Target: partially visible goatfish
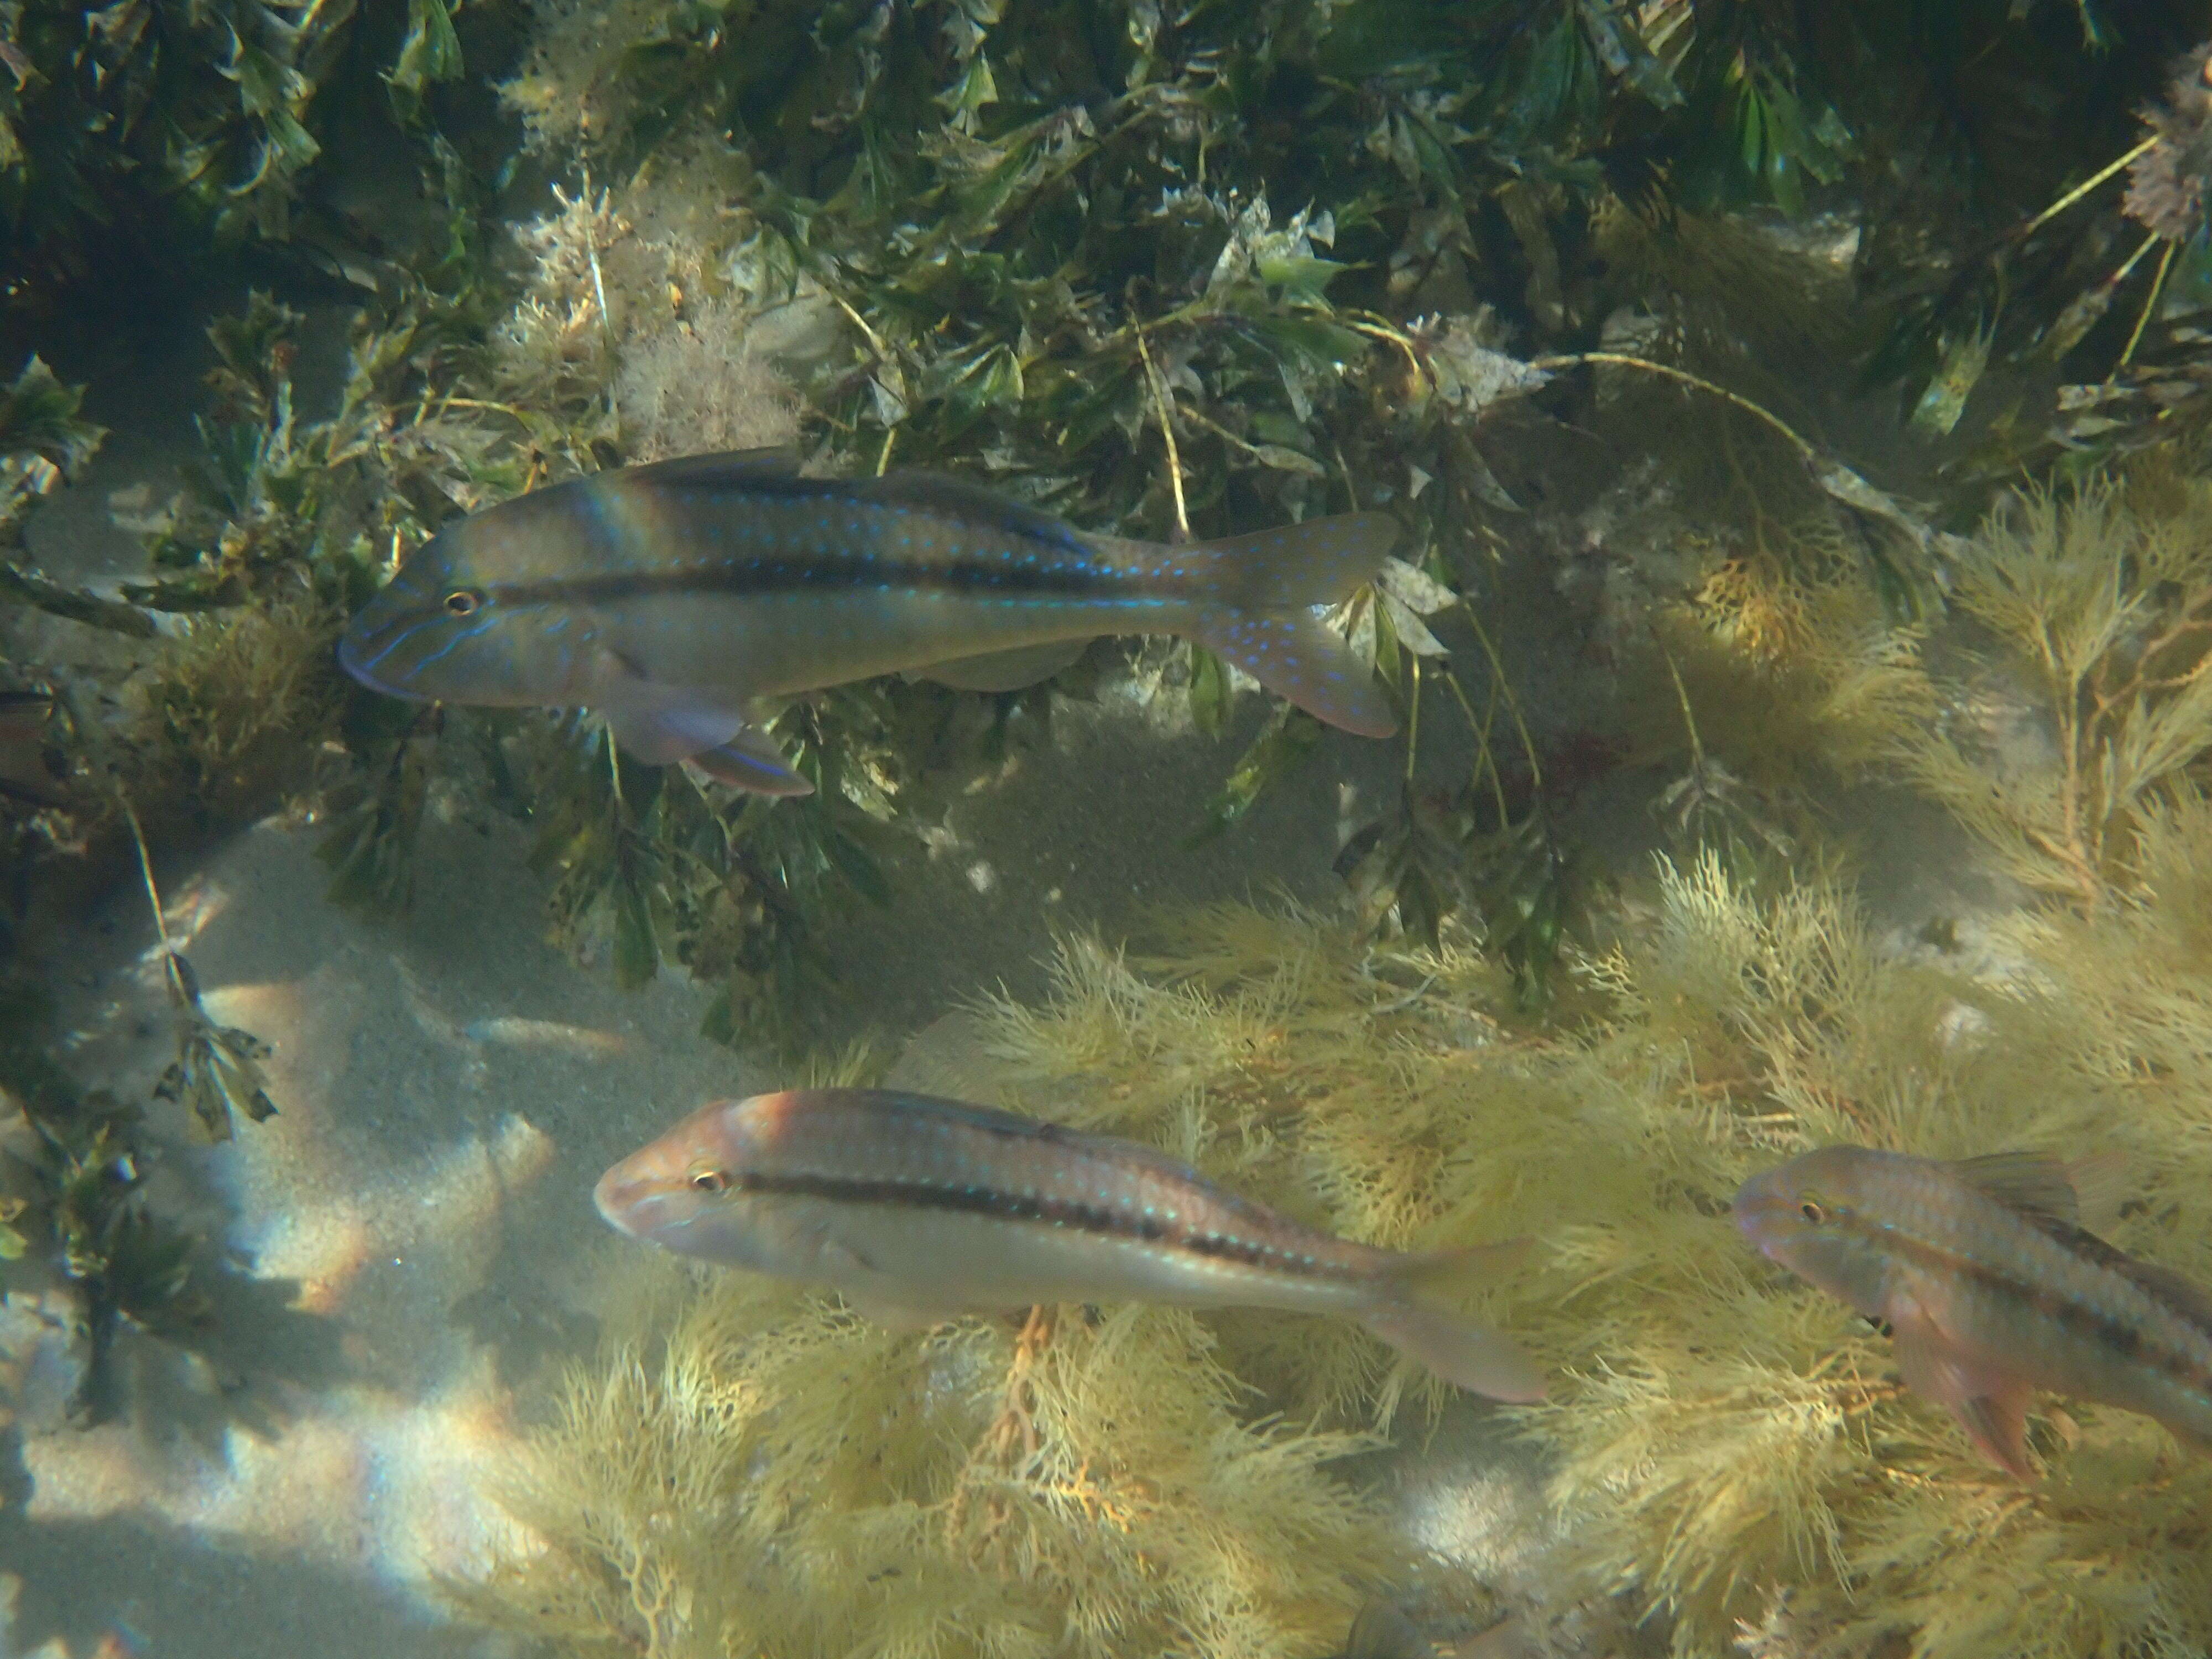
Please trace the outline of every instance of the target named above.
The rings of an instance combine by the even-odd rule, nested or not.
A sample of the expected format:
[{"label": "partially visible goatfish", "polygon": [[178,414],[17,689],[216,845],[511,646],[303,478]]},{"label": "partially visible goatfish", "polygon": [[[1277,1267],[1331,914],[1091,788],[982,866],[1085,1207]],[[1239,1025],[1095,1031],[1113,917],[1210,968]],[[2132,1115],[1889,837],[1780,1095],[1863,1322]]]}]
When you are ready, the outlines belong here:
[{"label": "partially visible goatfish", "polygon": [[1261,1307],[1347,1316],[1461,1387],[1511,1401],[1540,1399],[1544,1382],[1532,1361],[1505,1336],[1426,1298],[1423,1291],[1497,1262],[1512,1244],[1412,1255],[1335,1238],[1215,1187],[1194,1169],[1144,1146],[957,1103],[878,1090],[832,1089],[773,1093],[709,1104],[605,1173],[593,1194],[601,1215],[622,1231],[689,1256],[836,1288],[861,1313],[900,1328],[926,1326],[960,1312],[1072,1302],[1129,1300],[1196,1307]]},{"label": "partially visible goatfish", "polygon": [[2131,1259],[2080,1226],[2075,1181],[2082,1167],[2016,1152],[1951,1162],[1841,1146],[1808,1153],[1746,1182],[1734,1200],[1737,1224],[1764,1254],[1890,1330],[1906,1386],[1947,1407],[1978,1448],[2019,1479],[2030,1479],[2024,1416],[2037,1388],[2145,1413],[2198,1448],[2212,1448],[2212,1297],[2169,1270]]},{"label": "partially visible goatfish", "polygon": [[649,764],[691,759],[725,781],[764,793],[809,793],[758,726],[761,701],[904,670],[969,690],[1007,690],[1057,672],[1102,633],[1165,633],[1199,641],[1320,720],[1360,734],[1387,737],[1397,725],[1370,671],[1314,613],[1375,576],[1397,534],[1394,520],[1372,512],[1328,518],[1212,543],[1173,547],[1081,532],[1052,516],[954,478],[910,471],[856,482],[799,477],[794,452],[774,449],[699,456],[577,477],[451,523],[410,556],[345,631],[339,659],[364,684],[394,696],[475,705],[590,707],[603,714],[622,749]]}]

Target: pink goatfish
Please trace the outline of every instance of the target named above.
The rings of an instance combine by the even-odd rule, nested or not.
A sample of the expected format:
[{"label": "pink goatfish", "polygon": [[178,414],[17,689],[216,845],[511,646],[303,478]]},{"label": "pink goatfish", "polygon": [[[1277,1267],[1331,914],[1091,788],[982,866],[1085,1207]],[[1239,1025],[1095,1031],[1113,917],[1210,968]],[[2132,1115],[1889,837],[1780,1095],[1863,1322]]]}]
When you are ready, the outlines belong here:
[{"label": "pink goatfish", "polygon": [[903,671],[972,690],[1007,690],[1057,672],[1101,634],[1169,633],[1198,641],[1322,720],[1362,735],[1389,736],[1397,725],[1370,671],[1314,613],[1375,577],[1398,533],[1395,520],[1375,512],[1320,519],[1217,542],[1176,546],[1085,533],[1039,510],[951,477],[904,471],[860,481],[801,477],[794,452],[773,450],[702,455],[574,478],[449,524],[412,555],[345,630],[338,656],[356,679],[393,696],[472,705],[591,707],[604,715],[623,750],[652,765],[690,759],[730,783],[773,795],[810,792],[759,728],[761,701]]},{"label": "pink goatfish", "polygon": [[922,1328],[962,1312],[1073,1302],[1129,1300],[1194,1307],[1259,1307],[1346,1316],[1461,1387],[1510,1401],[1540,1399],[1544,1382],[1534,1363],[1505,1336],[1427,1298],[1426,1288],[1497,1263],[1512,1244],[1410,1255],[1346,1241],[1307,1227],[1208,1182],[1196,1170],[1139,1144],[944,1100],[875,1090],[830,1089],[772,1093],[709,1104],[605,1173],[593,1194],[601,1214],[619,1231],[688,1256],[838,1289],[858,1311],[897,1328]]},{"label": "pink goatfish", "polygon": [[2080,1227],[2075,1180],[2082,1167],[2016,1152],[1951,1163],[1847,1146],[1816,1151],[1747,1181],[1733,1202],[1738,1226],[1765,1255],[1891,1331],[1905,1384],[1948,1408],[1978,1449],[2020,1480],[2029,1479],[2024,1415],[2037,1389],[2143,1413],[2198,1448],[2212,1448],[2212,1297],[2169,1270],[2132,1259]]}]

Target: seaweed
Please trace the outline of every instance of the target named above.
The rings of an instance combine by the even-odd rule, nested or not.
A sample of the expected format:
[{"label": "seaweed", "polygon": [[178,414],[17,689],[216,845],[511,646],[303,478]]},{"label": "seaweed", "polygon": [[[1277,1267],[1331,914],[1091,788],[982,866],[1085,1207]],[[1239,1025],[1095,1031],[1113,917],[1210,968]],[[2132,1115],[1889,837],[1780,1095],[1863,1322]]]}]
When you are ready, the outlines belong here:
[{"label": "seaweed", "polygon": [[323,740],[335,735],[341,695],[333,670],[334,618],[310,603],[249,606],[193,619],[135,691],[136,718],[130,735],[139,749],[134,786],[165,803],[188,802],[204,823],[239,822],[283,792],[310,782]]},{"label": "seaweed", "polygon": [[1368,1447],[1368,1437],[1250,1420],[1212,1340],[1187,1315],[1135,1310],[1007,1327],[970,1322],[928,1339],[888,1337],[834,1306],[726,1280],[709,1286],[665,1267],[632,1294],[643,1315],[562,1387],[550,1427],[508,1478],[509,1500],[549,1547],[503,1562],[486,1583],[448,1587],[477,1616],[573,1652],[802,1654],[865,1646],[888,1652],[1112,1654],[1187,1647],[1224,1656],[1334,1651],[1368,1578],[1405,1564],[1383,1535],[1377,1511],[1331,1476],[1330,1467]]},{"label": "seaweed", "polygon": [[[2066,155],[2114,129],[2160,47],[2138,42],[2121,63],[2086,9],[2075,36],[1978,13],[1941,40],[1892,11],[1815,21],[1783,8],[1546,6],[1527,19],[1484,9],[1454,21],[1384,0],[1334,9],[1228,5],[1170,18],[1149,7],[941,7],[939,17],[769,5],[737,29],[721,10],[638,1],[613,14],[547,3],[521,73],[505,90],[538,148],[584,179],[543,231],[540,271],[568,273],[516,319],[516,344],[544,370],[573,355],[586,384],[672,307],[678,328],[636,353],[712,350],[726,284],[752,309],[808,318],[794,375],[824,459],[852,471],[966,459],[1012,492],[1089,525],[1177,538],[1348,506],[1401,512],[1429,579],[1479,605],[1496,520],[1520,509],[1486,459],[1479,428],[1573,366],[1626,362],[1717,392],[1781,430],[1795,453],[1737,465],[1761,514],[1778,489],[1859,536],[1896,607],[1929,605],[1936,532],[1838,455],[1764,411],[1792,382],[1768,350],[1795,317],[1842,356],[1838,306],[1796,299],[1761,309],[1808,271],[1729,230],[1719,209],[1758,201],[1802,216],[1820,200],[1873,199],[1897,155],[1941,143],[1958,172],[2017,165],[1986,143],[1978,100],[2051,87],[2069,110],[2096,112]],[[699,172],[720,174],[733,207],[693,275],[653,283],[642,254],[682,245],[639,232]],[[1312,750],[1310,732],[1279,713],[1267,722],[1198,828],[1220,833]],[[1553,819],[1521,817],[1517,833],[1547,842],[1541,860],[1489,854],[1495,914],[1556,918],[1565,860]],[[1587,350],[1595,323],[1629,295],[1674,296],[1668,362]],[[1413,725],[1422,694],[1415,661],[1446,650],[1414,613],[1370,631],[1370,656]],[[1458,881],[1420,875],[1422,841],[1402,804],[1376,831],[1413,887],[1417,932],[1457,902]],[[1182,677],[1200,730],[1220,731],[1237,679],[1201,651]],[[1484,726],[1467,793],[1502,793]],[[1961,64],[2002,65],[1957,106]]]},{"label": "seaweed", "polygon": [[856,765],[883,737],[882,709],[866,693],[847,694],[787,719],[787,736],[798,739],[795,763],[817,792],[800,802],[775,804],[703,781],[687,769],[650,769],[625,759],[595,721],[567,736],[550,732],[540,744],[532,785],[540,830],[532,862],[555,880],[548,902],[556,939],[576,950],[605,945],[618,982],[633,988],[653,978],[668,957],[717,988],[702,1029],[717,1042],[756,1041],[797,1060],[830,1030],[824,1020],[835,972],[809,921],[849,892],[884,903],[889,893],[872,842],[892,810],[890,798]]},{"label": "seaweed", "polygon": [[[1743,1176],[1797,1148],[1844,1139],[1949,1156],[2000,1145],[2124,1147],[2145,1189],[2123,1224],[2125,1247],[2194,1273],[2205,1267],[2203,1160],[2177,1133],[2201,1086],[2208,985],[2197,894],[2212,865],[2212,808],[2199,800],[2148,819],[2144,892],[2087,917],[2045,912],[2014,931],[2035,975],[1985,981],[1880,953],[1844,890],[1816,879],[1760,896],[1707,856],[1662,872],[1656,911],[1611,955],[1577,960],[1584,1018],[1546,1032],[1521,1023],[1510,978],[1464,945],[1367,946],[1345,921],[1227,906],[1164,919],[1145,958],[1070,939],[1045,1003],[983,1005],[958,1052],[965,1093],[1163,1144],[1227,1182],[1351,1235],[1407,1247],[1526,1231],[1540,1240],[1532,1269],[1497,1290],[1501,1316],[1557,1366],[1554,1399],[1519,1419],[1553,1457],[1552,1495],[1570,1523],[1542,1573],[1559,1600],[1623,1591],[1671,1628],[1675,1651],[1710,1652],[1764,1625],[1800,1649],[1947,1656],[2191,1650],[2212,1635],[2197,1535],[2212,1498],[2207,1466],[2140,1417],[2063,1401],[2040,1408],[2033,1442],[2049,1474],[2025,1490],[1984,1468],[1943,1418],[1896,1383],[1882,1335],[1765,1264],[1728,1223],[1725,1201]],[[896,1646],[929,1619],[954,1651],[981,1650],[977,1595],[1007,1627],[1087,1636],[1060,1598],[1118,1608],[1115,1650],[1139,1639],[1161,1586],[1116,1563],[1191,1467],[1192,1443],[1147,1433],[1139,1456],[1120,1404],[1103,1443],[1077,1402],[1147,1399],[1152,1423],[1207,1401],[1223,1466],[1285,1478],[1273,1437],[1374,1431],[1437,1390],[1349,1326],[1272,1315],[1063,1310],[1024,1330],[969,1319],[928,1338],[897,1337],[742,1275],[708,1280],[663,1270],[651,1305],[629,1289],[615,1302],[641,1324],[565,1383],[560,1415],[524,1455],[513,1501],[544,1545],[465,1594],[480,1614],[585,1652],[627,1643],[666,1652],[791,1640]],[[1277,1527],[1259,1504],[1237,1509],[1242,1565],[1187,1556],[1195,1606],[1221,1606],[1252,1583],[1322,1587],[1342,1568],[1338,1534]],[[1053,1506],[1051,1481],[1082,1474],[1100,1489]],[[1193,1633],[1195,1651],[1245,1651],[1231,1631]],[[811,1593],[811,1562],[833,1563],[843,1595]],[[1332,1651],[1337,1626],[1295,1638],[1296,1650]]]},{"label": "seaweed", "polygon": [[303,8],[247,0],[121,0],[97,8],[11,0],[0,14],[0,217],[9,234],[0,283],[8,307],[47,320],[63,309],[62,299],[129,309],[151,270],[172,279],[216,268],[243,243],[276,250],[299,271],[319,268],[353,279],[374,264],[381,238],[349,212],[338,164],[373,143],[421,151],[435,143],[432,104],[447,114],[471,101],[457,94],[465,65],[464,32],[474,37],[470,52],[500,57],[498,9],[477,7],[459,19],[447,0],[410,0],[404,12],[342,1]]},{"label": "seaweed", "polygon": [[425,750],[443,724],[435,705],[410,720],[407,728],[391,741],[380,764],[372,756],[368,782],[343,784],[328,793],[324,809],[331,825],[317,854],[332,873],[328,892],[332,902],[370,914],[388,914],[410,907],[413,895],[413,849],[428,798],[432,761]]},{"label": "seaweed", "polygon": [[[2212,746],[2212,693],[2204,689],[2212,576],[2203,543],[2209,500],[2200,481],[2147,478],[2125,493],[2112,481],[2093,480],[2073,490],[2028,494],[1999,508],[1954,558],[1956,609],[1988,632],[1999,672],[1945,698],[1951,718],[1911,727],[1899,737],[1900,761],[1914,781],[1951,810],[2020,881],[2090,908],[2136,883],[2144,825],[2154,811],[2194,796],[2202,758]],[[2006,732],[2008,713],[2030,722],[2024,732]],[[2020,755],[2021,737],[2048,754]]]},{"label": "seaweed", "polygon": [[198,1339],[207,1310],[196,1265],[197,1239],[151,1209],[145,1198],[140,1112],[98,1091],[87,1091],[57,1062],[46,1041],[46,1006],[40,990],[16,969],[0,980],[0,1091],[28,1130],[27,1146],[12,1149],[0,1165],[0,1222],[7,1236],[0,1253],[0,1280],[33,1285],[51,1276],[69,1291],[86,1360],[68,1411],[79,1422],[100,1421],[115,1408],[109,1357],[123,1321],[168,1340],[189,1344]]},{"label": "seaweed", "polygon": [[[72,590],[22,562],[21,523],[98,439],[35,358],[0,404],[0,597],[152,644],[119,729],[59,719],[58,805],[7,803],[19,863],[158,844],[300,798],[325,825],[333,898],[378,915],[407,903],[426,802],[476,785],[533,827],[554,937],[631,986],[676,966],[713,987],[706,1030],[822,1073],[839,1025],[823,924],[886,889],[881,856],[963,705],[952,692],[882,682],[795,701],[774,727],[816,793],[775,803],[626,760],[592,716],[396,712],[331,672],[329,641],[373,586],[450,517],[575,474],[689,449],[794,441],[817,471],[951,465],[1096,531],[1176,540],[1348,509],[1395,514],[1401,556],[1335,617],[1402,717],[1395,787],[1343,847],[1344,913],[1166,917],[1141,954],[1072,938],[1041,1003],[983,1006],[957,1091],[1159,1144],[1296,1215],[1397,1247],[1531,1232],[1534,1265],[1491,1297],[1562,1370],[1556,1403],[1515,1419],[1552,1459],[1559,1596],[1620,1594],[1691,1653],[1729,1644],[1950,1655],[2201,1649],[2205,1477],[2138,1419],[2064,1407],[2037,1419],[2044,1487],[2001,1488],[1888,1373],[1883,1340],[1762,1265],[1721,1214],[1747,1171],[1824,1139],[1945,1152],[2119,1139],[2154,1172],[2118,1242],[2185,1269],[2202,1267],[2203,769],[2203,70],[2178,8],[1623,4],[1220,3],[542,3],[507,101],[528,137],[522,222],[500,226],[493,191],[522,178],[497,131],[444,123],[488,9],[124,5],[70,15],[0,3],[0,209],[65,266],[102,209],[139,228],[164,178],[214,237],[292,238],[359,301],[334,407],[300,391],[304,315],[270,293],[216,323],[199,460],[145,533],[151,571],[116,594]],[[1075,1309],[893,1336],[826,1300],[665,1272],[631,1291],[603,1353],[568,1376],[512,1489],[541,1546],[456,1594],[493,1623],[580,1651],[1334,1652],[1352,1610],[1419,1565],[1348,1473],[1352,1455],[1418,1432],[1443,1391],[1342,1323]],[[131,1121],[9,1039],[0,1063],[40,1128],[38,1176],[0,1200],[0,1247],[60,1260],[99,1344],[122,1317],[179,1329],[198,1311],[189,1249],[145,1206]],[[2057,902],[2003,924],[2010,978],[1882,953],[1846,895],[1825,804],[1867,780],[1905,781],[1949,805],[2002,869]],[[317,192],[323,121],[359,122],[367,86],[422,175],[419,234],[368,239]],[[210,1135],[270,1109],[255,1038],[216,1024],[165,945],[180,1050],[166,1089]],[[1598,773],[1626,773],[1669,849],[1650,901],[1592,910],[1577,797]],[[1273,706],[1192,832],[1226,835],[1324,741],[1308,716]],[[1215,655],[1147,646],[1133,667],[1218,740],[1249,687]],[[1562,594],[1589,604],[1560,635],[1607,695],[1560,714],[1517,634]],[[989,705],[984,756],[1051,718],[1048,687]]]},{"label": "seaweed", "polygon": [[55,488],[75,478],[96,453],[106,436],[105,429],[81,416],[84,387],[64,386],[34,354],[0,397],[0,603],[29,604],[62,617],[145,637],[153,632],[151,622],[133,608],[104,597],[64,589],[29,568],[25,552],[25,525],[31,513]]}]

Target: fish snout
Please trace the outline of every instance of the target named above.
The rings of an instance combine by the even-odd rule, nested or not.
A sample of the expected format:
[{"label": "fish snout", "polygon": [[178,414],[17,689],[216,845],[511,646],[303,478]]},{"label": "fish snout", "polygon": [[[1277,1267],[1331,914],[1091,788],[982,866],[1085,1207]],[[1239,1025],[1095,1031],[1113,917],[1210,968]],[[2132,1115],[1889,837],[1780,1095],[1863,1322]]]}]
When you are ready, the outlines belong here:
[{"label": "fish snout", "polygon": [[593,1188],[593,1201],[599,1213],[608,1224],[628,1237],[639,1237],[641,1223],[639,1207],[652,1188],[652,1183],[635,1176],[627,1159],[607,1169]]},{"label": "fish snout", "polygon": [[398,595],[387,588],[355,617],[339,640],[337,655],[341,668],[356,682],[382,695],[414,701],[434,700],[407,683],[404,665],[393,663],[394,652],[424,625],[413,607],[398,602]]},{"label": "fish snout", "polygon": [[1764,1255],[1777,1261],[1796,1231],[1800,1217],[1788,1194],[1775,1178],[1775,1170],[1752,1176],[1741,1186],[1732,1202],[1732,1214],[1741,1233]]}]

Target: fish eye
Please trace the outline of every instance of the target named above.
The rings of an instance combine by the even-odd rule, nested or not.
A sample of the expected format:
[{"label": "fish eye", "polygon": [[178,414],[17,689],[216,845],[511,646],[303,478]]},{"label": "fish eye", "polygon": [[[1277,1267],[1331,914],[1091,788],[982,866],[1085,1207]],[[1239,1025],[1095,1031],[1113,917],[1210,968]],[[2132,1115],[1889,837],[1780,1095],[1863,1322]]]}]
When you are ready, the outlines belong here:
[{"label": "fish eye", "polygon": [[1800,1204],[1800,1212],[1807,1221],[1817,1224],[1826,1219],[1826,1211],[1818,1200],[1808,1197]]},{"label": "fish eye", "polygon": [[484,603],[484,596],[480,591],[469,589],[456,589],[447,593],[442,601],[443,606],[449,614],[457,617],[467,617],[475,612]]},{"label": "fish eye", "polygon": [[719,1169],[702,1169],[692,1175],[690,1184],[695,1190],[706,1193],[719,1193],[726,1189],[730,1184],[727,1174]]}]

